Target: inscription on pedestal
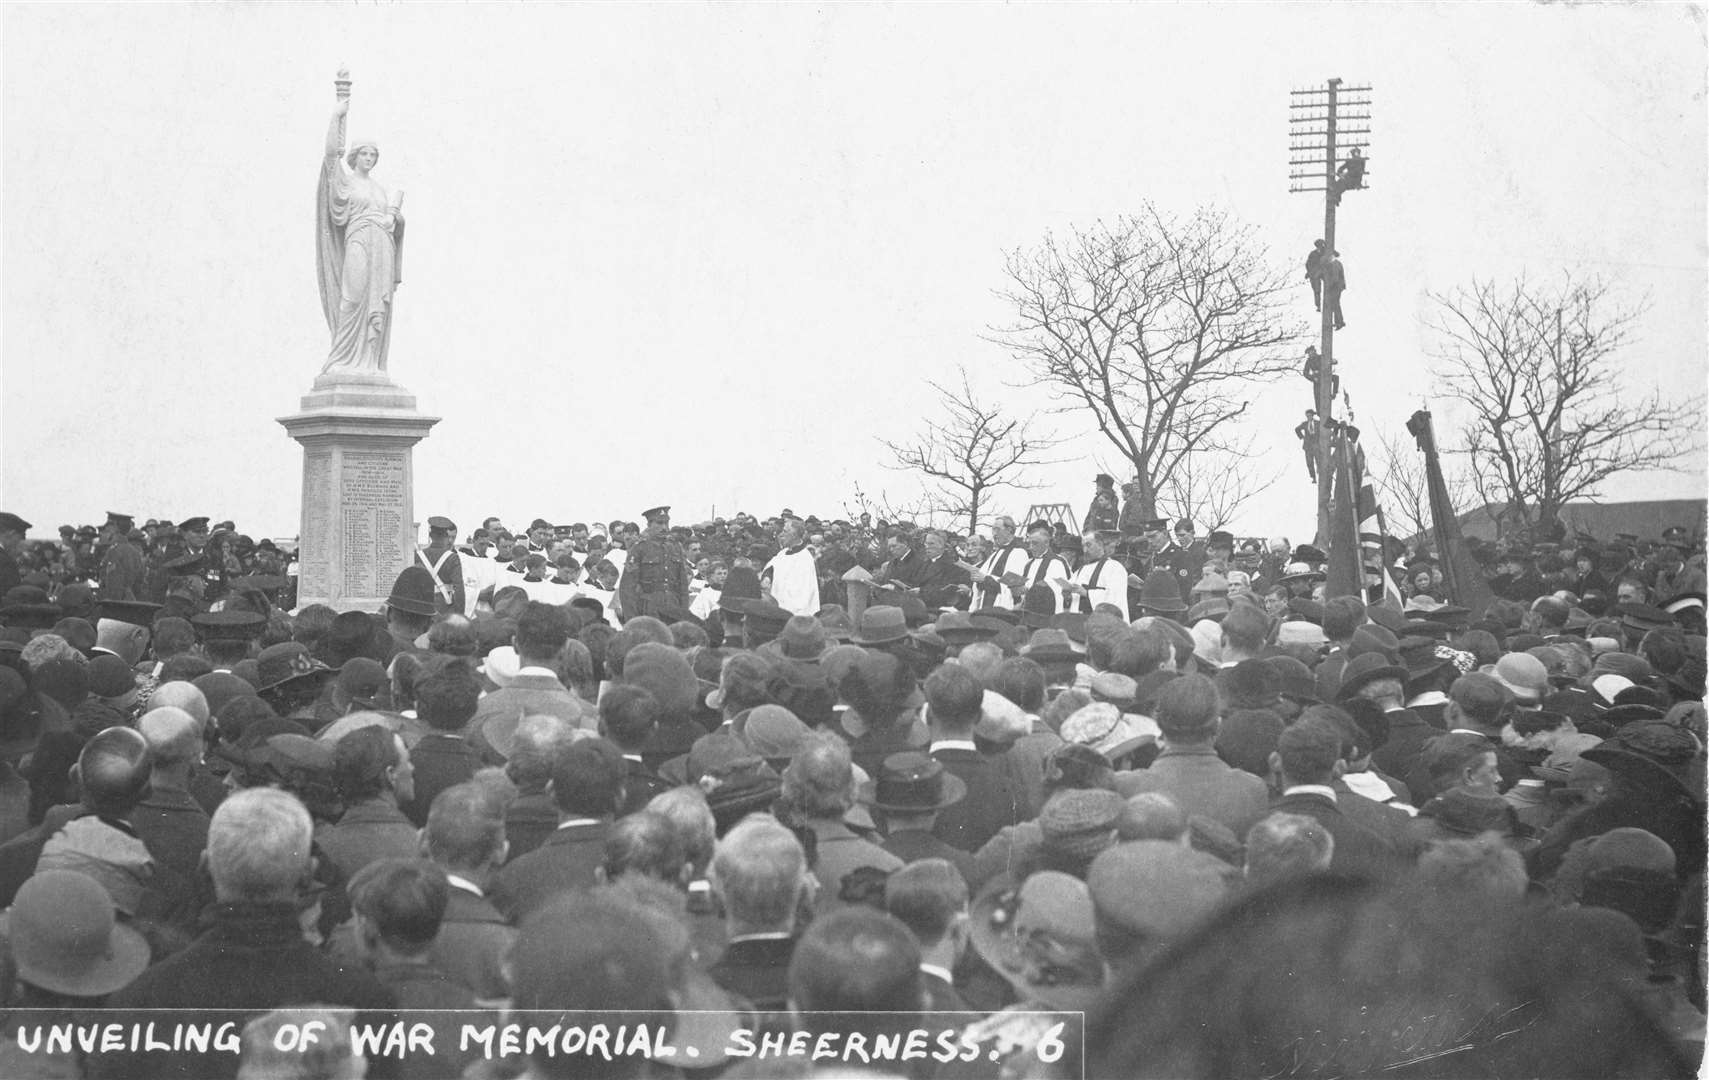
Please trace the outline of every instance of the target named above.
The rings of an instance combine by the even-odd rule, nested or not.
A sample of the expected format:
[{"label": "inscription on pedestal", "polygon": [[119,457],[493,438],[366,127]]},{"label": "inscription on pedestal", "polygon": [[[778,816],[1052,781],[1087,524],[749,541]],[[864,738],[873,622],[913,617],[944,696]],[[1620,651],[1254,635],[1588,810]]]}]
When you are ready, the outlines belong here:
[{"label": "inscription on pedestal", "polygon": [[332,467],[330,452],[323,450],[304,450],[303,499],[304,516],[300,550],[299,593],[305,596],[328,596],[330,551],[328,541],[330,535]]},{"label": "inscription on pedestal", "polygon": [[402,454],[346,451],[343,455],[340,482],[342,576],[343,596],[383,596],[407,562],[402,528],[405,499],[406,457]]}]

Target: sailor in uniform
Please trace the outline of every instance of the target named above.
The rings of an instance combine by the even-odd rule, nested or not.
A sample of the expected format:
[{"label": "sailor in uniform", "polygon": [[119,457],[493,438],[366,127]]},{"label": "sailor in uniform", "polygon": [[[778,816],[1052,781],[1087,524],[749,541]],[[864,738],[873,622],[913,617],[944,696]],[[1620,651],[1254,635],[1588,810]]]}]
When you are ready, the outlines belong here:
[{"label": "sailor in uniform", "polygon": [[439,615],[464,614],[466,594],[461,559],[454,545],[458,527],[450,520],[442,516],[433,516],[428,519],[429,543],[426,548],[418,548],[416,558],[435,579],[435,605]]}]

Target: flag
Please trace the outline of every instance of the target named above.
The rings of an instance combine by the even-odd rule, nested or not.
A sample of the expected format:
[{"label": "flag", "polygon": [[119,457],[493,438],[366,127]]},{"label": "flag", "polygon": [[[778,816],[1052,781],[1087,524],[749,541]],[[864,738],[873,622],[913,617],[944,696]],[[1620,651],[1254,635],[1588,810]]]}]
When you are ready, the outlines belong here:
[{"label": "flag", "polygon": [[1450,595],[1437,599],[1447,599],[1480,614],[1494,596],[1479,566],[1467,547],[1442,476],[1430,412],[1422,409],[1415,412],[1407,423],[1407,429],[1415,438],[1424,456],[1434,533]]},{"label": "flag", "polygon": [[1375,572],[1364,575],[1367,586],[1381,586],[1381,598],[1379,602],[1398,612],[1403,610],[1404,604],[1400,589],[1392,574],[1388,554],[1386,524],[1372,484],[1366,483],[1359,488],[1358,506],[1360,547],[1362,552],[1374,552]]},{"label": "flag", "polygon": [[1329,558],[1325,597],[1352,596],[1364,599],[1362,555],[1360,545],[1359,505],[1352,477],[1352,467],[1346,452],[1346,442],[1339,430],[1331,432],[1330,467],[1334,469],[1330,526],[1327,548]]}]

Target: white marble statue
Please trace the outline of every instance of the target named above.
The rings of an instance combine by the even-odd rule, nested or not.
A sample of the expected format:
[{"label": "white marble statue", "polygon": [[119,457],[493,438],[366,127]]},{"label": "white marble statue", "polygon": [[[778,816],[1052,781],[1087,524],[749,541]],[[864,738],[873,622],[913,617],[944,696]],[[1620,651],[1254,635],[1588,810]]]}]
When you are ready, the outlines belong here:
[{"label": "white marble statue", "polygon": [[349,75],[342,70],[337,81],[338,102],[330,123],[317,193],[317,257],[322,304],[331,335],[331,346],[321,374],[383,374],[386,367],[394,293],[400,280],[404,225],[401,190],[394,199],[370,174],[380,155],[374,141],[354,140],[346,153],[343,131],[349,104]]}]

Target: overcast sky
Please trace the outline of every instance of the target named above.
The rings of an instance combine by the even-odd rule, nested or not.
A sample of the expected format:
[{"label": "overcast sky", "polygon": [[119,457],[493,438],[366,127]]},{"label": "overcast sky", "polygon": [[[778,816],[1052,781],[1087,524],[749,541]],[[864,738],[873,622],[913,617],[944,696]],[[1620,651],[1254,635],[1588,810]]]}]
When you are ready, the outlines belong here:
[{"label": "overcast sky", "polygon": [[[408,232],[389,369],[441,423],[416,452],[416,517],[603,520],[671,502],[680,522],[736,511],[840,514],[858,486],[906,499],[913,482],[883,469],[878,437],[907,438],[930,405],[925,383],[967,365],[978,387],[1021,414],[1039,409],[1005,351],[982,336],[1007,314],[995,297],[1005,252],[1150,201],[1174,213],[1213,203],[1254,226],[1279,261],[1294,266],[1321,230],[1322,198],[1287,193],[1287,91],[1335,77],[1374,85],[1373,189],[1345,200],[1338,239],[1351,282],[1337,352],[1362,428],[1381,433],[1427,402],[1452,426],[1426,369],[1425,296],[1484,276],[1602,274],[1653,306],[1624,362],[1632,388],[1692,393],[1705,385],[1705,32],[1701,10],[1675,5],[397,5],[6,5],[0,9],[4,67],[0,506],[51,529],[117,509],[145,517],[231,516],[252,536],[296,534],[301,453],[274,420],[295,410],[328,350],[314,271],[313,195],[338,67],[352,70],[349,134],[379,141],[378,179],[407,193]],[[1255,392],[1251,429],[1284,479],[1240,514],[1237,532],[1310,535],[1314,504],[1292,428],[1310,396],[1304,382]],[[1004,509],[1060,498],[1083,512],[1093,471],[1126,471],[1079,417],[1041,418],[1075,443],[1038,492],[1004,498]],[[1702,495],[1702,460],[1680,473],[1635,475],[1604,490],[1606,500]]]}]

